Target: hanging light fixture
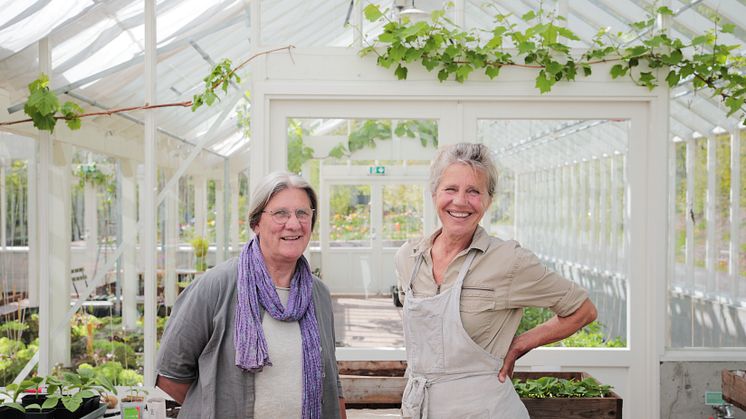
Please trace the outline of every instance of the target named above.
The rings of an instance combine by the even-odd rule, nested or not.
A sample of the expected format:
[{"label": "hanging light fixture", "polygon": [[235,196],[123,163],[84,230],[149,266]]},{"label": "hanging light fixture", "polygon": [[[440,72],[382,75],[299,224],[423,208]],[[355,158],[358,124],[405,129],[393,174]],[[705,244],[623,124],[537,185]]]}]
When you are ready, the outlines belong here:
[{"label": "hanging light fixture", "polygon": [[398,10],[399,17],[402,18],[406,17],[412,22],[422,21],[429,17],[429,13],[421,9],[417,9],[415,5],[414,0],[395,0],[395,6]]}]

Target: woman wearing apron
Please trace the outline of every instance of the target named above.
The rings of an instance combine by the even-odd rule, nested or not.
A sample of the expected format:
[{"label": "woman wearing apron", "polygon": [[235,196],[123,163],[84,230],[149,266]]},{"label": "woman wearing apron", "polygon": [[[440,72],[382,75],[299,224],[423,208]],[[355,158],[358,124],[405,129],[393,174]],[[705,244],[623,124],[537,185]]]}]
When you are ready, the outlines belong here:
[{"label": "woman wearing apron", "polygon": [[[478,224],[495,195],[497,172],[486,146],[463,143],[443,148],[437,154],[431,168],[431,193],[442,227],[426,238],[408,242],[396,254],[396,265],[399,287],[404,293],[404,328],[408,365],[408,382],[402,401],[402,416],[409,418],[469,418],[514,419],[529,418],[510,381],[516,360],[534,348],[569,336],[596,318],[596,310],[584,289],[544,267],[535,255],[514,241],[505,241],[488,235]],[[521,335],[515,336],[524,307],[549,307],[557,316]]]}]

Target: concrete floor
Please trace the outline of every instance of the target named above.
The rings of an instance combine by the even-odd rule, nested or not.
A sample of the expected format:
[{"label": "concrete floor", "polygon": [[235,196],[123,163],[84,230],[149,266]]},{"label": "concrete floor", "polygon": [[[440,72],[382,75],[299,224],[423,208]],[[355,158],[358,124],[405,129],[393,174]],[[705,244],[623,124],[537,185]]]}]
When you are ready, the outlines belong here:
[{"label": "concrete floor", "polygon": [[338,347],[372,348],[377,347],[404,347],[404,341],[402,325],[402,308],[394,306],[391,296],[381,296],[365,298],[361,296],[332,295],[335,320],[335,334]]}]

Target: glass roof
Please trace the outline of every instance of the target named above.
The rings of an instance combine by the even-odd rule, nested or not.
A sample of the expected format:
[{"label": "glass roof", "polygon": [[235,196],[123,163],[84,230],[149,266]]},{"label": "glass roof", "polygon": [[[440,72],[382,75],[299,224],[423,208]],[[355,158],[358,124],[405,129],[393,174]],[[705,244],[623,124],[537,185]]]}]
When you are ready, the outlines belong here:
[{"label": "glass roof", "polygon": [[[144,53],[143,0],[0,0],[0,88],[9,92],[12,104],[22,104],[26,96],[26,85],[37,76],[37,41],[48,36],[52,46],[53,88],[63,87],[87,109],[124,107],[144,102],[142,68]],[[189,100],[203,85],[202,78],[217,60],[228,57],[236,62],[249,57],[251,38],[250,0],[160,0],[156,2],[158,63],[157,101],[161,103]],[[298,0],[260,0],[261,47],[279,45],[349,47],[356,29],[345,23],[351,4],[348,0],[313,2]],[[181,109],[160,109],[158,117],[159,127],[176,139],[194,143],[209,129],[215,137],[209,148],[215,153],[227,156],[247,146],[249,140],[241,135],[234,117],[222,118],[220,107],[214,106],[195,114]],[[629,31],[629,23],[643,19],[653,2],[646,0],[573,0],[566,2],[568,25],[583,38],[574,46],[585,47],[600,28],[611,28],[614,32]],[[727,22],[737,25],[734,34],[721,34],[724,43],[742,45],[746,39],[746,6],[743,0],[670,0],[670,6],[675,13],[671,28],[673,36],[688,38],[713,26],[713,16],[717,13]],[[721,131],[730,124],[720,104],[703,93],[693,92],[688,82],[671,91],[671,136],[681,138]],[[517,16],[540,7],[540,0],[464,0],[465,21],[468,27],[487,28],[497,10]],[[101,117],[96,121],[120,129],[141,130],[133,121],[120,118]],[[425,10],[441,9],[446,2],[441,0],[416,0],[416,7]],[[362,22],[363,35],[369,39],[381,30],[379,25]],[[392,9],[404,0],[379,1],[382,7]],[[242,86],[232,86],[230,95],[242,95]],[[555,136],[565,128],[556,127],[548,132]]]}]

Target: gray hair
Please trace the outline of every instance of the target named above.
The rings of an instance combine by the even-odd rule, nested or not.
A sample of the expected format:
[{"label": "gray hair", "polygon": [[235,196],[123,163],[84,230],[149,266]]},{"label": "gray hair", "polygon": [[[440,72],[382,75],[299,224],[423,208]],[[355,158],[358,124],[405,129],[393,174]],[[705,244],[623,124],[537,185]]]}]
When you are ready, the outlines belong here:
[{"label": "gray hair", "polygon": [[462,164],[469,166],[484,173],[487,177],[487,187],[490,198],[494,197],[497,185],[498,177],[497,169],[492,159],[490,151],[488,147],[482,144],[464,143],[458,143],[441,148],[436,154],[430,169],[430,188],[433,195],[435,194],[444,172],[449,166],[455,163]]},{"label": "gray hair", "polygon": [[317,208],[318,202],[316,194],[310,183],[300,176],[289,172],[273,172],[262,179],[252,196],[251,203],[249,209],[249,216],[250,228],[254,228],[258,224],[262,214],[270,200],[278,193],[286,189],[294,188],[301,189],[306,192],[313,210],[311,228],[313,231],[318,214]]}]

